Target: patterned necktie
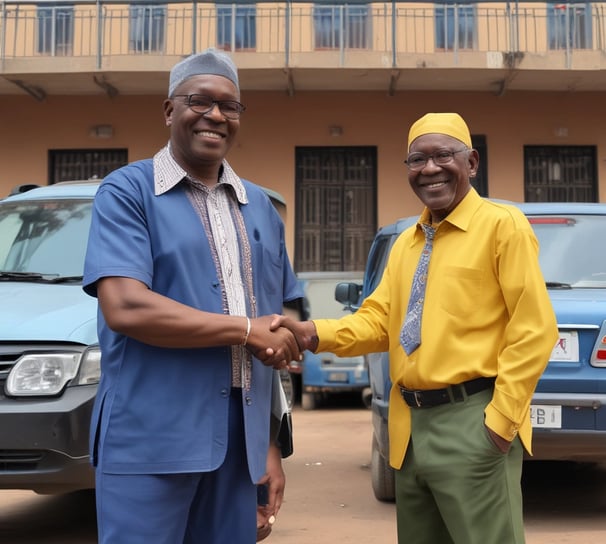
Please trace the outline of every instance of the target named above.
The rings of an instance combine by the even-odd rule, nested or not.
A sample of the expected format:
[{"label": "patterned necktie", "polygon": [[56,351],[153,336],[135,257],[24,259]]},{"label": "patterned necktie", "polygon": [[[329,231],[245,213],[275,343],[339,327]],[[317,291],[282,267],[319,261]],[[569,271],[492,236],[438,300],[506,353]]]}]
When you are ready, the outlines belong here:
[{"label": "patterned necktie", "polygon": [[422,251],[413,279],[410,297],[406,316],[401,331],[400,340],[405,352],[409,355],[421,344],[421,321],[427,277],[427,271],[433,245],[433,241],[436,229],[422,223],[421,226],[425,234],[425,245]]}]

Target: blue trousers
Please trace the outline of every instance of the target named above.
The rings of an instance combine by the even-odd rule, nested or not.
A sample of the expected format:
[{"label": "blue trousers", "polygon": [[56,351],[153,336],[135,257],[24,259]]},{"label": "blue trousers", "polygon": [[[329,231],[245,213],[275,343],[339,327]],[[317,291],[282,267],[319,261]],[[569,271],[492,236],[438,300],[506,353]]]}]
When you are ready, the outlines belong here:
[{"label": "blue trousers", "polygon": [[413,408],[411,438],[402,468],[396,472],[396,498],[398,529],[398,543],[403,544],[521,544],[525,542],[523,520],[521,482],[523,447],[518,437],[514,440],[508,453],[504,454],[493,444],[484,426],[484,409],[492,397],[492,389],[467,397],[465,401],[428,408]]},{"label": "blue trousers", "polygon": [[231,394],[229,441],[226,458],[219,470],[203,473],[158,474],[109,474],[96,470],[97,515],[99,544],[254,544],[256,540],[256,513],[257,491],[249,476],[245,449],[241,393]]}]

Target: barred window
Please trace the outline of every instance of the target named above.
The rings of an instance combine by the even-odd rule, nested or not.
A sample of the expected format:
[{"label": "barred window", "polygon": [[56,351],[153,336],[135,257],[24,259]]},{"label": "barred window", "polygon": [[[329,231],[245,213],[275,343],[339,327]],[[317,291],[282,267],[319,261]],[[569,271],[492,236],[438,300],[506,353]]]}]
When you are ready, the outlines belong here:
[{"label": "barred window", "polygon": [[597,175],[596,148],[592,146],[524,146],[524,171],[525,201],[530,202],[597,202]]},{"label": "barred window", "polygon": [[316,147],[316,148],[296,148],[296,203],[295,268],[297,272],[363,272],[368,254],[376,229],[376,147]]}]

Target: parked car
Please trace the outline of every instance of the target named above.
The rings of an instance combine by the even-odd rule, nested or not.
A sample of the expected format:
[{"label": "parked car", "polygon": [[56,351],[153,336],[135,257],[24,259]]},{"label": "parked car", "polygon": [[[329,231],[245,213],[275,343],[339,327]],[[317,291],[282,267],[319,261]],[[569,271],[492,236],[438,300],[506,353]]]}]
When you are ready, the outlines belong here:
[{"label": "parked car", "polygon": [[[303,410],[313,410],[332,397],[346,394],[359,395],[361,400],[366,406],[370,406],[370,389],[368,369],[366,360],[364,356],[346,357],[340,357],[328,352],[313,353],[306,350],[302,363],[299,367],[300,376],[298,382],[301,393],[301,405]],[[348,309],[335,302],[332,295],[339,280],[346,273],[312,273],[314,274],[299,274],[300,282],[304,290],[308,319],[340,317]],[[353,274],[352,277],[359,279],[362,275]],[[358,296],[362,293],[360,289]]]},{"label": "parked car", "polygon": [[[88,438],[92,408],[100,376],[100,353],[97,336],[97,301],[82,291],[82,276],[94,196],[101,181],[60,183],[50,186],[17,191],[0,202],[0,430],[0,489],[28,489],[40,493],[58,493],[94,488],[94,474],[89,461]],[[292,387],[289,372],[282,372],[283,384],[291,405]],[[281,201],[278,195],[268,190],[268,194],[278,209]]]},{"label": "parked car", "polygon": [[[606,232],[606,204],[570,203],[526,203],[517,205],[527,215],[540,243],[540,264],[558,322],[559,338],[552,352],[549,363],[539,382],[532,400],[531,419],[533,426],[533,460],[557,460],[606,462],[606,253],[603,239]],[[387,353],[367,355],[372,395],[373,430],[371,462],[371,476],[373,492],[378,500],[389,501],[394,500],[394,473],[388,462],[389,442],[387,432],[388,402],[391,385],[389,374],[389,362]],[[370,250],[362,288],[362,298],[367,297],[375,288],[381,279],[389,252],[397,235],[416,222],[417,217],[409,217],[387,226],[378,231]],[[335,296],[341,303],[356,305],[358,285],[345,283],[337,286]]]}]

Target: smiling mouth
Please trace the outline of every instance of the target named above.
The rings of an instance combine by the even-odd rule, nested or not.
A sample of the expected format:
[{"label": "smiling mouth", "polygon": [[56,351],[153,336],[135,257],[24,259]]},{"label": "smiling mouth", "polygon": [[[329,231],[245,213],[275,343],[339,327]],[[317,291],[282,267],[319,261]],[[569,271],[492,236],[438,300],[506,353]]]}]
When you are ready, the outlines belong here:
[{"label": "smiling mouth", "polygon": [[425,183],[422,187],[426,189],[436,189],[444,186],[448,183],[444,181],[441,182],[438,182],[426,184]]},{"label": "smiling mouth", "polygon": [[203,130],[199,131],[194,132],[197,136],[201,136],[207,138],[217,140],[219,140],[224,137],[220,134],[215,132]]}]

